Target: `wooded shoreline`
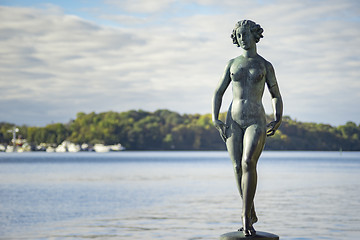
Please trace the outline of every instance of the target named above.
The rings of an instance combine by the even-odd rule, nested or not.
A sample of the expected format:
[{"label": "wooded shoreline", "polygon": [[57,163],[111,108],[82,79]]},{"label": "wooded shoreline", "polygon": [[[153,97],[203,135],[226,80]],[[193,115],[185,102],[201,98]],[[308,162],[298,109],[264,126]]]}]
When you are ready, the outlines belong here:
[{"label": "wooded shoreline", "polygon": [[[10,123],[0,123],[0,143],[8,145],[12,144],[12,134],[8,131],[15,127],[19,129],[18,135],[30,145],[34,146],[45,143],[56,146],[67,140],[77,144],[87,143],[91,145],[100,144],[111,145],[120,143],[128,150],[226,150],[225,146],[211,120],[211,114],[181,114],[167,110],[158,110],[154,112],[149,112],[141,110],[132,110],[120,113],[111,111],[99,113],[78,113],[75,119],[66,124],[58,123],[50,124],[44,127],[24,126],[16,126]],[[360,151],[360,126],[351,121],[337,127],[326,124],[299,122],[285,115],[281,126],[275,135],[267,138],[265,150],[307,150],[330,151]],[[221,113],[221,119],[225,119],[226,113]],[[269,122],[271,117],[267,116]]]}]

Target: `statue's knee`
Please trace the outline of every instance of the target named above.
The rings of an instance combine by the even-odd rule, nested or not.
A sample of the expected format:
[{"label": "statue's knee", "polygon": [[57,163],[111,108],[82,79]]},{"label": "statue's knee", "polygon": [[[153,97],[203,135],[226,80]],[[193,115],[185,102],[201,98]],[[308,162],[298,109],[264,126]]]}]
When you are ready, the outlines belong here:
[{"label": "statue's knee", "polygon": [[237,174],[241,173],[242,169],[241,170],[241,165],[239,164],[233,164],[234,170],[236,174]]},{"label": "statue's knee", "polygon": [[255,170],[256,166],[255,161],[251,161],[253,160],[250,158],[243,158],[242,161],[242,167],[244,172],[252,171]]}]

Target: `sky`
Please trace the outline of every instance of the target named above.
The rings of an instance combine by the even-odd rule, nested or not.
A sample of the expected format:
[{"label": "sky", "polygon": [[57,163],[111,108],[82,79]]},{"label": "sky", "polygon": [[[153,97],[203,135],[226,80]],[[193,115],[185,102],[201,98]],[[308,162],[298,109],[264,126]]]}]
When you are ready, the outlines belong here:
[{"label": "sky", "polygon": [[[240,55],[242,50],[233,44],[230,35],[236,22],[245,19],[250,19],[261,25],[264,30],[264,36],[257,45],[258,53],[271,63],[274,67],[284,104],[284,114],[298,121],[330,124],[335,126],[342,125],[349,121],[360,124],[360,1],[354,0],[267,0],[179,0],[106,0],[50,1],[0,0],[0,120],[20,125],[41,126],[57,122],[66,123],[75,118],[78,112],[94,112],[139,110],[150,111],[167,109],[181,113],[211,113],[212,96],[228,61]],[[266,88],[263,101],[266,112],[272,114],[271,98]],[[225,94],[221,112],[227,111],[232,95],[230,86]]]}]

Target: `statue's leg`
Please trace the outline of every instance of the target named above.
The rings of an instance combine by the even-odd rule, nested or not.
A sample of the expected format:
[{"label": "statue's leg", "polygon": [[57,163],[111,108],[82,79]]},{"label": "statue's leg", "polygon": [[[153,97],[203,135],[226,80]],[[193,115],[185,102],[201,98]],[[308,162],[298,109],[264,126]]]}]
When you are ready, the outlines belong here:
[{"label": "statue's leg", "polygon": [[257,222],[258,220],[255,209],[254,202],[251,210],[250,218],[251,224],[253,224]]},{"label": "statue's leg", "polygon": [[226,120],[226,124],[228,127],[226,131],[227,141],[226,139],[226,144],[228,152],[232,161],[237,186],[239,193],[242,199],[242,190],[241,185],[242,171],[241,164],[243,145],[243,138],[244,132],[240,126],[235,122],[231,119],[231,115],[228,111],[227,119]]},{"label": "statue's leg", "polygon": [[254,215],[254,198],[256,190],[257,182],[257,175],[256,168],[257,162],[263,149],[265,143],[266,133],[266,127],[262,125],[255,124],[246,128],[244,133],[244,137],[243,152],[241,164],[242,168],[242,178],[241,185],[243,193],[243,209],[242,215],[243,221],[244,235],[251,235],[250,231],[254,231],[252,225],[254,221],[253,213]]}]

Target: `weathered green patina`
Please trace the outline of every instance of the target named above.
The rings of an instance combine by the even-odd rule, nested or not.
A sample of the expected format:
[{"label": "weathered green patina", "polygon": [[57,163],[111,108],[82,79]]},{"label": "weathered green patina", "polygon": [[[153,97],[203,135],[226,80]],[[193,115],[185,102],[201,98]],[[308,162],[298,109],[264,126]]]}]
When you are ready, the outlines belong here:
[{"label": "weathered green patina", "polygon": [[[258,221],[255,211],[254,204],[254,199],[257,183],[257,175],[256,166],[261,153],[264,147],[266,136],[272,136],[279,127],[282,120],[283,104],[279,89],[272,64],[257,53],[256,45],[263,36],[263,30],[261,26],[250,20],[244,20],[236,23],[231,36],[233,43],[242,49],[241,55],[229,61],[217,87],[213,99],[213,110],[212,114],[215,127],[219,130],[220,135],[226,144],[235,172],[237,186],[242,200],[242,214],[241,218],[243,227],[239,229],[246,236],[255,236],[256,234],[253,224]],[[265,112],[262,103],[262,98],[265,87],[265,83],[271,94],[275,120],[266,125]],[[219,120],[219,113],[223,95],[231,82],[232,88],[233,98],[227,114],[226,123]]]}]

